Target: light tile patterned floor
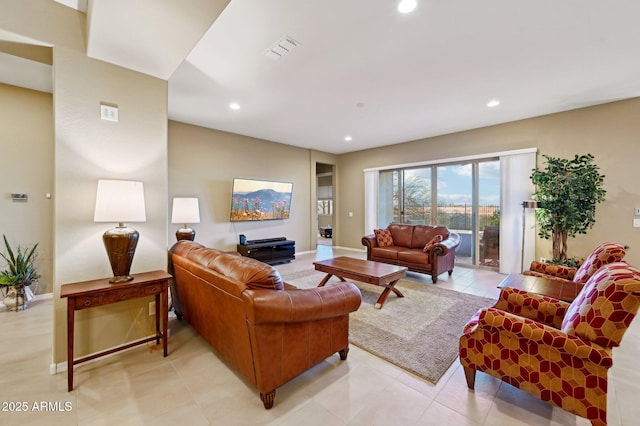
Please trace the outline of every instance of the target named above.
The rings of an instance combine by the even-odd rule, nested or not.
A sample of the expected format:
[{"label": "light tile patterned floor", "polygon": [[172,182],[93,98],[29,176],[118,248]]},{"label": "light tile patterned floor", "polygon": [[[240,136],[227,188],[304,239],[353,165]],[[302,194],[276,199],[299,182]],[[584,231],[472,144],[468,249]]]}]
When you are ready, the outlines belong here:
[{"label": "light tile patterned floor", "polygon": [[[588,425],[586,421],[542,402],[489,376],[478,373],[475,392],[468,392],[462,371],[457,360],[437,385],[430,384],[352,345],[347,362],[341,362],[336,354],[278,389],[273,410],[264,410],[256,391],[244,383],[189,326],[171,316],[170,327],[169,357],[163,358],[160,351],[140,347],[116,355],[77,366],[74,391],[66,393],[66,374],[50,375],[52,296],[42,296],[23,312],[9,312],[0,307],[0,366],[0,425],[250,425],[510,425]],[[636,402],[640,384],[637,360],[640,353],[640,320],[636,320],[620,347],[614,351],[614,366],[610,373],[609,410],[609,425],[635,425],[640,417],[640,405]],[[453,276],[441,275],[438,286],[485,296],[497,297],[496,284],[504,277],[494,272],[460,267],[456,267]],[[310,268],[312,261],[339,255],[362,257],[362,252],[320,247],[318,252],[298,255],[296,261],[278,267],[283,273]],[[430,277],[424,277],[425,285],[431,285]]]}]

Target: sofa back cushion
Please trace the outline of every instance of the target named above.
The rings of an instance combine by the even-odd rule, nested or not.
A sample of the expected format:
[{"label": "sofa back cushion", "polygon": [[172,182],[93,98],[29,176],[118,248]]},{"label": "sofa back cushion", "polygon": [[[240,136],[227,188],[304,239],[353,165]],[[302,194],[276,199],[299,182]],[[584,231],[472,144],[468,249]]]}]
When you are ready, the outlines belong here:
[{"label": "sofa back cushion", "polygon": [[624,246],[620,244],[611,242],[605,242],[592,251],[577,271],[573,279],[574,282],[583,284],[601,267],[606,264],[616,262],[622,261],[626,253]]},{"label": "sofa back cushion", "polygon": [[207,275],[206,280],[213,280],[215,274],[210,274],[211,270],[222,276],[227,280],[239,282],[250,288],[261,288],[281,290],[285,287],[281,275],[276,269],[269,265],[251,258],[239,256],[238,253],[230,253],[206,247],[194,242],[182,240],[176,243],[171,249],[172,254],[184,257],[203,269],[200,273]]},{"label": "sofa back cushion", "polygon": [[608,348],[619,346],[623,336],[640,306],[640,271],[624,262],[616,262],[605,265],[592,275],[576,298],[569,307],[562,323],[562,331],[591,341]]},{"label": "sofa back cushion", "polygon": [[440,241],[447,239],[449,235],[448,229],[444,226],[416,225],[415,224],[412,239],[410,247],[415,248],[424,249],[427,244],[433,240],[436,236],[440,235],[443,239]]},{"label": "sofa back cushion", "polygon": [[238,256],[226,253],[217,258],[214,269],[221,274],[232,279],[245,283],[248,288],[255,289],[260,288],[265,289],[284,290],[284,283],[278,270],[267,264],[251,258]]},{"label": "sofa back cushion", "polygon": [[411,244],[414,227],[413,225],[395,224],[390,224],[387,229],[391,232],[392,238],[395,246],[399,246],[409,248],[411,248]]}]

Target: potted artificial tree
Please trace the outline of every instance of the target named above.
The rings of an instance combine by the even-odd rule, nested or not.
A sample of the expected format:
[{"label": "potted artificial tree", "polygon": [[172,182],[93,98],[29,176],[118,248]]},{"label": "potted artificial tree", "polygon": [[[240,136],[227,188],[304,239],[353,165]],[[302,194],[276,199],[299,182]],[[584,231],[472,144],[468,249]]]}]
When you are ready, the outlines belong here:
[{"label": "potted artificial tree", "polygon": [[587,154],[568,159],[556,158],[546,155],[542,155],[547,161],[545,170],[534,169],[531,176],[532,181],[536,188],[536,192],[532,194],[532,198],[538,201],[538,207],[535,212],[539,231],[539,236],[545,239],[552,238],[553,254],[553,263],[576,267],[576,260],[567,258],[567,237],[574,237],[578,234],[585,234],[588,229],[592,228],[595,221],[596,205],[604,200],[606,192],[603,188],[604,175],[600,175],[598,166],[593,163],[594,156]]},{"label": "potted artificial tree", "polygon": [[30,250],[19,246],[14,251],[6,238],[3,234],[6,253],[0,253],[6,264],[7,269],[0,271],[0,286],[4,295],[3,302],[8,309],[13,310],[26,309],[28,301],[33,298],[33,292],[28,287],[40,277],[36,270],[35,263],[37,256],[37,242]]}]

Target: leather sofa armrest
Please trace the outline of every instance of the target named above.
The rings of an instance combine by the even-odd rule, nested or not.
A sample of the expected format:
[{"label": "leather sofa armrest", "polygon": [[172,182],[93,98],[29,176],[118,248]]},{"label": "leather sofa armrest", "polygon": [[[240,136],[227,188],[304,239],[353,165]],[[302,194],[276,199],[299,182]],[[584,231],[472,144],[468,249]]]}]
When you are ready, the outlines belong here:
[{"label": "leather sofa armrest", "polygon": [[362,236],[361,243],[366,247],[367,253],[367,260],[372,260],[371,252],[373,248],[377,247],[377,240],[374,234],[370,234],[372,235],[367,235],[363,237]]},{"label": "leather sofa armrest", "polygon": [[361,295],[359,289],[352,283],[345,282],[327,287],[278,291],[265,289],[247,289],[242,294],[246,312],[247,320],[254,325],[270,323],[288,323],[309,321],[334,317],[344,315],[357,310],[361,303]]},{"label": "leather sofa armrest", "polygon": [[457,248],[460,244],[461,240],[459,234],[451,232],[448,238],[442,241],[434,246],[435,252],[438,256],[446,255],[449,251]]},{"label": "leather sofa armrest", "polygon": [[371,234],[372,235],[367,235],[363,237],[362,237],[361,241],[362,245],[366,246],[368,250],[369,249],[372,248],[377,247],[377,241],[375,235]]}]

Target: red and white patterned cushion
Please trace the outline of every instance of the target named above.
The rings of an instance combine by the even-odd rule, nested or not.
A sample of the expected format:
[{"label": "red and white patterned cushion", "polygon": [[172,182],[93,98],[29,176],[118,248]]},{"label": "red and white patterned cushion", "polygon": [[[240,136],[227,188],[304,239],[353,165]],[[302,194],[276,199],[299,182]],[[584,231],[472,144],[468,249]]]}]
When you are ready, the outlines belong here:
[{"label": "red and white patterned cushion", "polygon": [[432,247],[439,243],[443,241],[443,236],[441,235],[436,235],[424,246],[423,251],[425,253],[429,253]]},{"label": "red and white patterned cushion", "polygon": [[562,331],[591,341],[608,348],[619,346],[623,336],[640,306],[640,271],[624,262],[615,262],[603,266],[589,279],[578,296],[569,307],[562,323]]},{"label": "red and white patterned cushion", "polygon": [[394,244],[393,239],[391,233],[388,229],[374,229],[374,233],[376,237],[377,243],[379,247],[386,247],[393,246]]},{"label": "red and white patterned cushion", "polygon": [[573,279],[574,282],[583,284],[599,269],[604,265],[610,263],[622,261],[626,253],[623,245],[611,242],[606,242],[599,246],[586,258],[584,262],[577,271]]}]

